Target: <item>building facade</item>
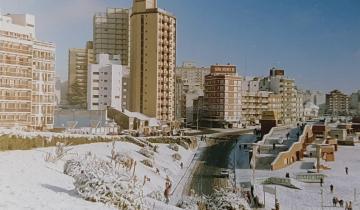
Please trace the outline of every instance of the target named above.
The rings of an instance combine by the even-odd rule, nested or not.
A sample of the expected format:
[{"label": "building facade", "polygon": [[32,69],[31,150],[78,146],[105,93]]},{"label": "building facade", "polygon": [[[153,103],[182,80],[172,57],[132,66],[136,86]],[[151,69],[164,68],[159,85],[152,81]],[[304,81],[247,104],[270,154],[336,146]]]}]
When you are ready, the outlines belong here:
[{"label": "building facade", "polygon": [[0,15],[0,127],[6,127],[19,126],[30,127],[36,129],[52,129],[54,121],[54,114],[55,98],[54,94],[55,66],[55,47],[52,43],[37,41],[35,34],[35,16],[27,14],[8,14],[6,15]]},{"label": "building facade", "polygon": [[93,22],[93,33],[94,51],[95,55],[100,54],[106,54],[110,55],[110,60],[114,54],[115,55],[120,56],[120,61],[121,65],[127,66],[129,65],[130,55],[129,53],[130,49],[130,10],[121,8],[108,8],[105,13],[99,13],[94,15]]},{"label": "building facade", "polygon": [[127,84],[125,78],[129,77],[129,71],[127,66],[120,65],[120,57],[116,61],[114,57],[110,61],[110,56],[106,54],[97,54],[97,64],[89,64],[88,79],[88,90],[87,88],[88,97],[88,110],[105,110],[110,107],[120,110],[127,108],[128,89]]},{"label": "building facade", "polygon": [[71,105],[75,105],[81,108],[86,108],[87,98],[88,65],[94,63],[95,59],[94,55],[93,42],[89,41],[84,49],[80,48],[73,48],[69,50],[68,67],[68,100]]},{"label": "building facade", "polygon": [[203,125],[205,124],[211,127],[239,127],[241,123],[241,110],[242,112],[241,103],[241,77],[237,75],[236,70],[236,66],[230,65],[215,65],[210,67],[210,74],[205,77],[204,105],[204,115],[201,120]]},{"label": "building facade", "polygon": [[175,120],[175,103],[174,99],[175,93],[175,75],[176,53],[176,18],[171,14],[157,7],[157,0],[134,0],[130,21],[131,23],[131,53],[130,59],[131,97],[130,110],[133,112],[140,112],[150,117],[154,117],[159,120],[170,122]]},{"label": "building facade", "polygon": [[181,67],[176,67],[176,91],[175,96],[176,119],[183,119],[183,123],[184,122],[188,124],[193,124],[193,111],[194,109],[193,104],[193,100],[194,100],[201,96],[204,96],[204,90],[205,76],[210,73],[210,68],[201,67],[197,67],[194,63],[189,62],[185,62]]},{"label": "building facade", "polygon": [[327,94],[326,95],[326,113],[332,115],[336,116],[339,115],[348,115],[349,113],[349,103],[350,101],[349,96],[348,96],[340,91],[338,90],[334,90]]},{"label": "building facade", "polygon": [[279,119],[280,123],[284,124],[298,121],[300,115],[302,114],[296,112],[301,109],[299,109],[297,103],[298,102],[297,95],[297,90],[295,85],[295,81],[286,77],[284,70],[280,69],[272,68],[270,71],[270,75],[261,80],[260,85],[260,89],[266,91],[270,91],[280,96],[281,98],[281,109]]}]

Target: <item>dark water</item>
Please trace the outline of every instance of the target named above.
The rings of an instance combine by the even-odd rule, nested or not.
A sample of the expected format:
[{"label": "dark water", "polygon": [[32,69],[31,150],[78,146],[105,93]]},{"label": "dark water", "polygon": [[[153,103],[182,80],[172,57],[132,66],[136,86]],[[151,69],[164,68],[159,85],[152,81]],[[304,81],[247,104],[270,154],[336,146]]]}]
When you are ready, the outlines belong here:
[{"label": "dark water", "polygon": [[[256,141],[256,136],[249,134],[244,134],[237,137],[235,136],[231,138],[225,138],[217,143],[211,146],[207,147],[203,154],[201,158],[200,157],[201,162],[195,172],[191,184],[191,189],[194,189],[197,194],[205,194],[207,195],[213,193],[216,186],[226,187],[227,180],[219,176],[222,169],[227,169],[233,171],[234,169],[234,160],[236,160],[236,168],[249,168],[249,153],[247,149],[244,149],[244,143],[251,143]],[[240,144],[242,148],[240,150],[239,146]]]}]

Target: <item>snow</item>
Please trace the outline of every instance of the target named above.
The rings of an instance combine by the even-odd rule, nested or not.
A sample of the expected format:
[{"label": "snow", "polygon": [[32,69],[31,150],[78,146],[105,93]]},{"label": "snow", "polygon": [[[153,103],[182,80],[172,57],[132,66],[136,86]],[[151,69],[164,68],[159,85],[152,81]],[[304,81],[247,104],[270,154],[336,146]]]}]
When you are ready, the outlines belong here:
[{"label": "snow", "polygon": [[[353,209],[360,209],[360,169],[359,165],[360,159],[360,144],[353,147],[349,146],[339,146],[338,150],[335,154],[336,162],[326,162],[322,161],[321,165],[325,165],[331,168],[330,170],[324,170],[320,172],[328,177],[324,178],[323,190],[323,209],[339,209],[339,205],[336,207],[332,207],[332,199],[334,196],[345,201],[352,201],[353,205]],[[280,204],[280,209],[293,210],[321,210],[321,188],[319,183],[305,183],[293,181],[291,182],[300,187],[300,190],[292,189],[278,185],[276,186],[277,194],[277,198]],[[259,184],[260,180],[266,177],[280,177],[284,178],[286,173],[290,173],[290,177],[294,178],[297,173],[305,173],[309,167],[315,160],[315,158],[305,158],[301,161],[297,162],[286,168],[280,170],[274,171],[256,170],[256,175],[257,183],[255,191],[262,203],[263,197],[262,185]],[[266,209],[274,208],[274,202],[275,198],[273,195],[266,193]],[[244,173],[251,174],[251,169],[238,169],[236,173],[239,176]],[[345,171],[345,167],[349,167],[349,175],[346,175]],[[334,192],[330,193],[330,187],[331,183],[334,187]],[[354,202],[354,190],[356,199]]]},{"label": "snow", "polygon": [[[69,209],[83,209],[90,210],[101,209],[108,210],[116,208],[104,205],[105,204],[91,202],[84,200],[78,195],[74,189],[74,179],[63,173],[64,165],[65,161],[73,158],[77,156],[82,156],[90,152],[98,158],[105,160],[110,160],[112,147],[111,143],[96,143],[76,146],[71,146],[72,150],[62,159],[54,163],[44,161],[47,153],[54,154],[55,147],[37,149],[25,151],[9,151],[0,153],[0,209],[29,209],[44,210],[52,209],[56,210]],[[136,171],[135,174],[142,184],[145,174],[151,181],[146,183],[143,188],[144,196],[156,191],[163,192],[165,187],[165,179],[168,175],[175,185],[180,181],[187,168],[193,158],[195,151],[187,150],[180,146],[178,152],[182,157],[184,168],[180,168],[180,161],[174,161],[171,157],[175,152],[167,147],[169,146],[164,144],[159,144],[159,153],[154,154],[155,167],[151,169],[139,162],[147,158],[137,152],[142,148],[134,144],[123,142],[116,142],[115,146],[116,151],[128,155],[137,161]],[[177,209],[176,207],[170,206],[150,198],[145,198],[145,202],[149,207],[157,209]],[[160,175],[156,174],[155,168],[160,169]]]}]

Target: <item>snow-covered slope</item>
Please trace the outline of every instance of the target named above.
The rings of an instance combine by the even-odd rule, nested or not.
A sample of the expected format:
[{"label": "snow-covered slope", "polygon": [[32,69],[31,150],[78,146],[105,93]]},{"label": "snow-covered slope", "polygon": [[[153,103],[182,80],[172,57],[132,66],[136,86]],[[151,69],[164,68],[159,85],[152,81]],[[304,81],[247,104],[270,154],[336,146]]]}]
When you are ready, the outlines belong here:
[{"label": "snow-covered slope", "polygon": [[[116,209],[99,203],[88,202],[78,196],[74,189],[73,178],[62,173],[65,160],[77,155],[83,155],[90,151],[99,158],[108,160],[111,155],[111,143],[97,143],[70,147],[73,148],[65,158],[55,163],[46,162],[44,158],[47,152],[54,153],[55,148],[44,148],[27,151],[13,151],[0,153],[0,209],[28,209],[45,210],[54,209],[58,210],[63,209],[85,209],[89,210],[108,209]],[[155,174],[155,170],[143,165],[140,161],[147,158],[137,152],[141,148],[133,144],[121,142],[116,142],[116,150],[122,153],[126,153],[137,161],[136,171],[136,175],[142,183],[145,174],[151,181],[146,183],[143,189],[145,195],[157,190],[163,192],[165,187],[165,179],[167,175],[172,179],[174,186],[178,182],[193,158],[194,151],[186,150],[181,147],[178,153],[182,156],[182,161],[185,167],[181,170],[180,162],[174,162],[171,156],[175,152],[167,147],[167,145],[159,145],[159,153],[155,153],[155,165],[160,171],[160,175]],[[148,204],[157,209],[172,209],[174,208],[147,198]]]}]

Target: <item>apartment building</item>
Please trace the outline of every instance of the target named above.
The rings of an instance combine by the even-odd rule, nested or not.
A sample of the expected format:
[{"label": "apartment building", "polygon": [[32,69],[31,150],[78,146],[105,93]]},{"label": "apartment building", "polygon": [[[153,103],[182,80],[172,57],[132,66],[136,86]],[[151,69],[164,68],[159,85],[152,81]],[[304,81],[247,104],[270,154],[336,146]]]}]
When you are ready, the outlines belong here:
[{"label": "apartment building", "polygon": [[327,108],[326,113],[328,114],[337,116],[338,115],[348,115],[349,111],[350,97],[338,90],[334,90],[327,94],[326,95],[326,106]]},{"label": "apartment building", "polygon": [[260,90],[266,91],[270,91],[281,96],[281,108],[280,115],[279,119],[280,123],[285,124],[294,122],[298,121],[299,117],[302,113],[297,113],[297,90],[295,85],[295,81],[286,77],[283,69],[272,68],[268,77],[263,78],[260,82]]},{"label": "apartment building", "polygon": [[68,100],[71,105],[75,105],[81,108],[86,108],[87,98],[88,65],[94,63],[95,59],[94,54],[93,41],[88,41],[85,48],[73,48],[69,50],[68,67]]},{"label": "apartment building", "polygon": [[49,129],[53,127],[54,119],[54,107],[55,103],[54,94],[55,48],[54,44],[37,40],[35,34],[35,16],[27,14],[12,14],[0,15],[0,127],[6,127],[21,126],[39,129]]},{"label": "apartment building", "polygon": [[110,56],[106,54],[98,54],[96,57],[96,64],[90,64],[88,74],[88,91],[87,89],[88,97],[88,110],[105,110],[109,107],[115,108],[120,111],[127,107],[128,89],[128,80],[123,78],[128,78],[129,74],[129,70],[127,66],[121,65],[121,61],[119,57],[113,56],[110,60]]},{"label": "apartment building", "polygon": [[175,93],[175,75],[176,53],[176,17],[164,10],[157,8],[157,0],[134,0],[133,3],[132,13],[130,18],[131,26],[131,59],[130,63],[131,93],[130,111],[135,112],[140,112],[150,117],[154,117],[159,120],[170,122],[175,120],[175,103],[174,99]]},{"label": "apartment building", "polygon": [[238,76],[236,70],[236,66],[232,65],[213,65],[210,69],[210,74],[205,77],[204,105],[204,115],[201,121],[208,126],[213,127],[239,127],[241,124],[241,82],[242,78]]},{"label": "apartment building", "polygon": [[32,126],[40,129],[47,128],[52,128],[54,121],[55,96],[55,46],[51,43],[38,41],[34,41],[33,50],[33,58],[32,60],[33,64],[32,95]]},{"label": "apartment building", "polygon": [[108,8],[105,13],[98,13],[94,15],[93,20],[93,31],[94,53],[95,55],[100,54],[106,54],[110,55],[110,60],[115,55],[120,56],[120,63],[125,66],[129,65],[130,59],[129,53],[130,49],[130,10],[121,8]]},{"label": "apartment building", "polygon": [[195,63],[190,62],[186,62],[181,66],[176,68],[176,95],[175,99],[176,109],[176,113],[177,119],[183,119],[187,124],[193,123],[193,100],[194,100],[201,96],[204,96],[204,90],[205,76],[210,74],[210,68],[202,67],[197,67]]},{"label": "apartment building", "polygon": [[260,90],[260,82],[263,78],[256,77],[252,78],[246,77],[242,82],[242,122],[248,125],[258,124],[262,117],[263,112],[268,111],[274,111],[276,119],[278,119],[281,112],[281,99],[280,95],[274,93],[269,91],[264,91]]}]

